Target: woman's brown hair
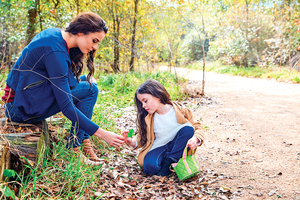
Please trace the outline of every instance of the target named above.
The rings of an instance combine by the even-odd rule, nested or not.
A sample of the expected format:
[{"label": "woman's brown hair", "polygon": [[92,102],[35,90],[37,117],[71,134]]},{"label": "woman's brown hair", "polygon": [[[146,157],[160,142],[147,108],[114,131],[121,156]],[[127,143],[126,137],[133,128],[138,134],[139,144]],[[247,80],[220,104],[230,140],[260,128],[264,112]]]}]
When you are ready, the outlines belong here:
[{"label": "woman's brown hair", "polygon": [[[105,35],[108,31],[108,27],[106,26],[106,22],[98,15],[94,13],[90,12],[86,12],[80,14],[74,18],[66,29],[65,32],[67,32],[73,35],[77,35],[78,33],[82,33],[86,35],[90,33],[99,32],[105,31]],[[83,59],[84,55],[80,50],[79,48],[71,48],[70,51],[70,57],[72,62],[71,67],[71,71],[73,72],[79,82],[79,77],[81,74],[83,70]],[[89,72],[87,76],[87,79],[90,84],[90,78],[94,73],[94,67],[93,63],[94,61],[95,49],[87,54],[87,67]]]},{"label": "woman's brown hair", "polygon": [[148,112],[143,108],[142,103],[138,100],[137,95],[140,94],[149,94],[159,99],[162,104],[172,104],[171,99],[169,94],[163,85],[159,82],[155,80],[151,79],[149,79],[139,86],[137,90],[136,91],[134,101],[135,99],[135,104],[137,111],[137,131],[140,136],[140,141],[143,147],[146,144],[147,140],[147,126],[145,120],[145,118],[148,114]]}]

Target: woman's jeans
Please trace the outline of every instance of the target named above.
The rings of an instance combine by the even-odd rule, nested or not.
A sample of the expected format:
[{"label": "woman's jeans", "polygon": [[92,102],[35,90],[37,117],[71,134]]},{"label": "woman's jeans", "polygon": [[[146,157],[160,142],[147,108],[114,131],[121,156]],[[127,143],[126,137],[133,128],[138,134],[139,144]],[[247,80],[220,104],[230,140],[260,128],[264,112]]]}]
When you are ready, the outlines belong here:
[{"label": "woman's jeans", "polygon": [[[73,97],[73,102],[76,107],[84,114],[90,119],[91,119],[93,113],[93,109],[95,104],[97,100],[98,93],[98,89],[96,84],[92,82],[92,87],[86,79],[86,74],[80,77],[81,81],[75,88],[71,89],[71,93]],[[56,114],[61,111],[57,102],[53,103],[48,109],[44,115],[25,121],[22,118],[21,112],[15,107],[13,102],[8,104],[7,102],[5,112],[6,116],[15,122],[34,123],[45,119]],[[76,124],[72,122],[71,132],[68,139],[67,148],[80,146],[83,140],[87,139],[91,136],[81,129],[75,128]]]},{"label": "woman's jeans", "polygon": [[145,173],[148,174],[154,175],[158,173],[161,168],[161,164],[163,159],[165,158],[169,158],[176,162],[181,158],[184,150],[189,139],[193,137],[194,133],[194,128],[190,126],[186,126],[181,129],[178,132],[174,139],[165,145],[154,149],[148,152],[145,157],[144,160],[143,168]]}]

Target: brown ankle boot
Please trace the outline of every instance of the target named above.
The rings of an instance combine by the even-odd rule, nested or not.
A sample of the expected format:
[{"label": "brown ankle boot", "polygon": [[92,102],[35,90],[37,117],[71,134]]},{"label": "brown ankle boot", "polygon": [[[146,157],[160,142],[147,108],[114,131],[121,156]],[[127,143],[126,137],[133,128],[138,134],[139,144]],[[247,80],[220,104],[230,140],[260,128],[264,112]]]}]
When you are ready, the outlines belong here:
[{"label": "brown ankle boot", "polygon": [[88,159],[82,154],[80,152],[80,147],[76,147],[74,148],[73,149],[73,150],[77,157],[80,157],[81,161],[88,165],[92,166],[96,165],[97,166],[102,164],[103,163],[93,161]]},{"label": "brown ankle boot", "polygon": [[88,159],[89,159],[96,162],[105,161],[104,159],[101,159],[98,157],[97,156],[93,149],[91,142],[90,144],[90,139],[85,139],[87,140],[84,140],[82,144],[83,148],[83,152],[86,157],[88,157]]}]

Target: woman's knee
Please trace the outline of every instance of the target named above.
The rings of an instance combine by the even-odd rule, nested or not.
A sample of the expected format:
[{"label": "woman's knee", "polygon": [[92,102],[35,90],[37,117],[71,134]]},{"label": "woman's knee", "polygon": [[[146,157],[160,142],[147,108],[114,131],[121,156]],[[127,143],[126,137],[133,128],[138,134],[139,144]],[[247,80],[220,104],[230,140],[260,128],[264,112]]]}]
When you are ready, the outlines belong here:
[{"label": "woman's knee", "polygon": [[88,89],[88,90],[90,94],[90,95],[94,96],[98,96],[99,90],[96,84],[92,83],[90,83],[87,81],[83,81],[79,84],[85,84],[84,88]]},{"label": "woman's knee", "polygon": [[95,94],[93,95],[98,96],[99,90],[96,84],[92,83],[91,84],[91,88],[92,94]]}]

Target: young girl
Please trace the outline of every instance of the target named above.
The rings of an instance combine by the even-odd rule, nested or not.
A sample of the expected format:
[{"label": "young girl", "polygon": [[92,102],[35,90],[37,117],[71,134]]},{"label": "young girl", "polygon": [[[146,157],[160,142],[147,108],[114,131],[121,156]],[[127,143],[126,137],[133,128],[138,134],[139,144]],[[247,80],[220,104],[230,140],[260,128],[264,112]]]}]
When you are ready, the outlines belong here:
[{"label": "young girl", "polygon": [[201,124],[193,119],[193,116],[191,111],[180,104],[181,103],[172,102],[168,93],[164,86],[157,81],[150,79],[139,86],[135,94],[135,103],[137,110],[137,130],[138,134],[135,139],[129,138],[127,136],[127,130],[121,134],[126,138],[124,143],[126,143],[134,148],[142,148],[138,156],[138,162],[146,174],[155,175],[168,176],[171,172],[169,168],[171,164],[177,162],[182,157],[183,151],[187,144],[190,150],[194,150],[198,145],[202,145],[204,138],[204,132]]},{"label": "young girl", "polygon": [[[7,78],[7,85],[5,89],[6,93],[2,98],[6,104],[6,108],[5,112],[7,117],[16,122],[33,123],[47,118],[61,111],[66,117],[72,121],[71,131],[67,146],[69,148],[74,148],[74,152],[78,152],[83,142],[83,152],[91,159],[95,161],[99,161],[91,146],[89,137],[93,135],[101,138],[109,144],[116,147],[120,146],[124,141],[124,137],[108,131],[101,129],[98,125],[91,121],[94,106],[96,102],[98,94],[98,89],[95,81],[92,76],[94,72],[94,68],[93,64],[95,52],[98,48],[98,44],[103,40],[108,30],[105,21],[95,13],[87,12],[76,16],[65,30],[61,30],[57,28],[50,28],[43,31],[36,35],[30,43],[23,49],[22,53]],[[87,59],[86,63],[89,73],[87,76],[81,76],[83,69],[83,59],[85,55]],[[87,164],[101,164],[99,163],[89,162],[85,159]]]}]

